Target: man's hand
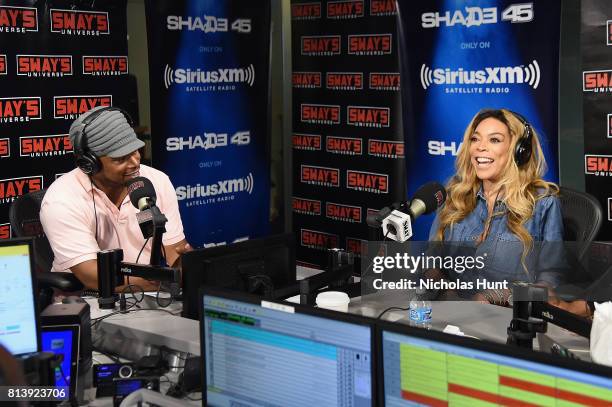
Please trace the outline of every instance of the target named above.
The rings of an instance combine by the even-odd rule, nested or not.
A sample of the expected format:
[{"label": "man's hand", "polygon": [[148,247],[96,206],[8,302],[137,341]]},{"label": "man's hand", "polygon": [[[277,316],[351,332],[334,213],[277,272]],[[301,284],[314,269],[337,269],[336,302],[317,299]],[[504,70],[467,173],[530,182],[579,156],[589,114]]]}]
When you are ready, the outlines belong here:
[{"label": "man's hand", "polygon": [[175,244],[164,247],[166,254],[166,260],[171,268],[181,268],[181,263],[180,259],[183,254],[193,250],[190,244],[184,239],[179,242]]}]

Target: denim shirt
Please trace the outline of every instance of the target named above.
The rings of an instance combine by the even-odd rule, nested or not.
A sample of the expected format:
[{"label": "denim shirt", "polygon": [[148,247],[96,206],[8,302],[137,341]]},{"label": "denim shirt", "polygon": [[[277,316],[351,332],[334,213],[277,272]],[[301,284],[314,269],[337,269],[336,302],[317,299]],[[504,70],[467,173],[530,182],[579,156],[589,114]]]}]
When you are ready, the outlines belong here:
[{"label": "denim shirt", "polygon": [[[507,224],[508,215],[505,204],[498,200],[495,204],[489,231],[485,240],[478,245],[477,241],[483,232],[489,216],[485,197],[481,189],[478,193],[476,207],[466,218],[445,230],[443,241],[474,249],[476,256],[485,256],[485,267],[478,276],[472,278],[485,278],[498,281],[504,279],[510,282],[515,281],[542,282],[554,287],[563,281],[563,274],[568,270],[563,247],[563,226],[560,202],[556,196],[546,196],[536,201],[532,217],[523,224],[526,230],[533,237],[534,247],[528,254],[525,261],[527,270],[523,267],[521,260],[523,245],[518,236],[511,232]],[[434,240],[438,228],[439,220],[437,215],[430,230],[429,241]],[[464,279],[468,276],[455,276]]]}]

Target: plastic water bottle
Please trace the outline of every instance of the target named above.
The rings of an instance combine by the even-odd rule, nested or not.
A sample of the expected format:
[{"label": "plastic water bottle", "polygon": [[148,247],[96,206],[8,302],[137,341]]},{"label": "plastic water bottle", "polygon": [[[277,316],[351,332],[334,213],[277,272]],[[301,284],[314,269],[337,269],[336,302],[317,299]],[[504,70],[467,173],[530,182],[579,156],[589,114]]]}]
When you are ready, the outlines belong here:
[{"label": "plastic water bottle", "polygon": [[411,301],[409,305],[409,313],[410,325],[413,326],[429,329],[431,328],[432,312],[432,306],[431,301],[414,297]]}]

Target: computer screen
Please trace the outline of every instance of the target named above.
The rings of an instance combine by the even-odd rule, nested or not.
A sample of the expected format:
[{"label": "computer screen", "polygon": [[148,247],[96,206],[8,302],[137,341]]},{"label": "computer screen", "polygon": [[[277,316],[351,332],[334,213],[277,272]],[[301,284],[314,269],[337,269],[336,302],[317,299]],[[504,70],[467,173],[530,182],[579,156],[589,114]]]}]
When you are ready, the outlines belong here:
[{"label": "computer screen", "polygon": [[595,406],[612,405],[612,369],[572,360],[555,358],[549,355],[499,344],[490,344],[464,338],[458,338],[435,332],[427,332],[427,337],[416,328],[407,327],[400,329],[382,330],[382,350],[383,382],[385,406],[437,406],[460,405],[470,406],[485,405],[519,405],[524,406],[547,405],[582,405]]},{"label": "computer screen", "polygon": [[0,343],[14,355],[23,355],[39,351],[39,336],[35,284],[33,278],[32,244],[31,240],[21,239],[0,240]]},{"label": "computer screen", "polygon": [[[183,317],[198,319],[200,310],[199,303],[199,290],[200,286],[206,286],[237,290],[271,298],[270,290],[276,290],[295,283],[296,273],[294,239],[293,234],[281,234],[215,247],[195,250],[182,256],[183,300]],[[296,291],[285,296],[287,297],[300,293],[296,285]]]},{"label": "computer screen", "polygon": [[62,360],[59,366],[55,370],[55,386],[67,386],[70,390],[70,397],[75,395],[76,384],[78,377],[78,356],[80,325],[68,325],[66,326],[43,326],[41,331],[42,350],[46,352],[51,352],[57,355],[62,355]]},{"label": "computer screen", "polygon": [[202,345],[204,404],[214,406],[234,406],[239,405],[312,407],[317,406],[348,406],[361,407],[375,405],[373,395],[373,330],[371,325],[363,319],[352,315],[310,308],[254,300],[246,301],[243,294],[225,292],[221,293],[205,290],[203,298],[203,315],[201,321],[201,341]]}]

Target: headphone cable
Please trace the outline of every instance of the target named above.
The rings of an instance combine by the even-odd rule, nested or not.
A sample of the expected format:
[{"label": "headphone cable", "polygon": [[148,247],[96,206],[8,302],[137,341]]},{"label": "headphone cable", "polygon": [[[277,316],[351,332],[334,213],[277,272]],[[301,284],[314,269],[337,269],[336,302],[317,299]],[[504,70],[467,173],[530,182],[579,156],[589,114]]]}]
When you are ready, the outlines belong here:
[{"label": "headphone cable", "polygon": [[96,207],[94,189],[94,185],[93,180],[91,174],[89,177],[91,185],[92,195],[93,204],[95,221],[95,238],[97,244],[98,242],[98,223]]}]

